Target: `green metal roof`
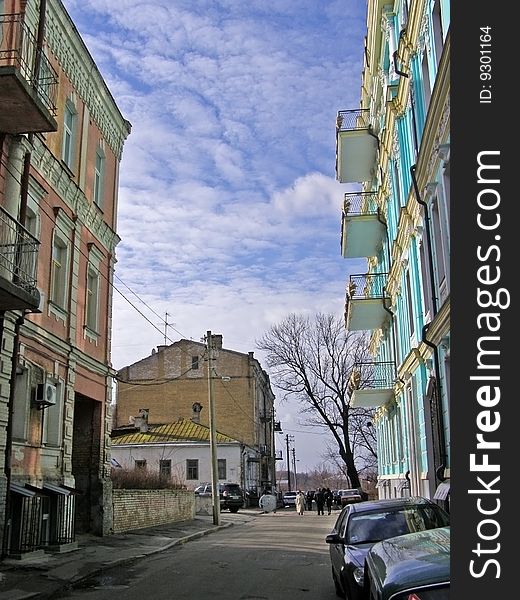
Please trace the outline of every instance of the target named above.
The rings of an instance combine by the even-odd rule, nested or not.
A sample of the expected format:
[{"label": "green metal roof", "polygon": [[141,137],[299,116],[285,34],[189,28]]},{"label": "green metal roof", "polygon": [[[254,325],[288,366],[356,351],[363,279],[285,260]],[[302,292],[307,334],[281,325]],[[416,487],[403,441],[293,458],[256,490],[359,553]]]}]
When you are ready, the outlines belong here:
[{"label": "green metal roof", "polygon": [[[150,425],[147,432],[137,431],[112,438],[111,445],[145,444],[160,444],[185,441],[209,442],[209,427],[184,419],[173,423],[161,425]],[[216,437],[216,443],[229,443],[238,441],[224,434],[217,432]]]}]

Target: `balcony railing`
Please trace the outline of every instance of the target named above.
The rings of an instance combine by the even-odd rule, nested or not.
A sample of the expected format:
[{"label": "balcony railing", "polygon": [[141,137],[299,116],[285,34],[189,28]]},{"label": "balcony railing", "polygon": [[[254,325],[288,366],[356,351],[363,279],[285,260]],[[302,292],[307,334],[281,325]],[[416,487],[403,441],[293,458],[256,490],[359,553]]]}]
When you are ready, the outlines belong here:
[{"label": "balcony railing", "polygon": [[336,175],[339,183],[368,182],[373,179],[375,172],[379,142],[374,124],[371,119],[369,109],[357,109],[338,111],[336,121]]},{"label": "balcony railing", "polygon": [[377,215],[379,211],[377,207],[376,201],[378,194],[377,192],[356,192],[354,193],[345,193],[344,196],[343,210],[345,215],[351,216],[366,215]]},{"label": "balcony railing", "polygon": [[362,129],[368,129],[370,126],[370,109],[352,109],[348,110],[338,111],[336,123],[337,131],[348,131]]},{"label": "balcony railing", "polygon": [[36,271],[39,241],[0,206],[0,276],[29,292],[33,292],[36,287]]},{"label": "balcony railing", "polygon": [[358,390],[380,390],[393,388],[396,378],[396,369],[394,361],[384,361],[382,362],[361,362],[355,363],[350,382],[353,389]]},{"label": "balcony railing", "polygon": [[388,273],[366,273],[368,274],[350,275],[350,281],[347,287],[347,297],[351,300],[376,299],[386,297],[385,288],[388,276]]},{"label": "balcony railing", "polygon": [[56,116],[56,102],[58,86],[58,75],[43,52],[37,48],[37,41],[25,22],[23,14],[2,14],[0,18],[0,67],[12,67],[16,69],[35,91],[40,101],[52,116]]}]

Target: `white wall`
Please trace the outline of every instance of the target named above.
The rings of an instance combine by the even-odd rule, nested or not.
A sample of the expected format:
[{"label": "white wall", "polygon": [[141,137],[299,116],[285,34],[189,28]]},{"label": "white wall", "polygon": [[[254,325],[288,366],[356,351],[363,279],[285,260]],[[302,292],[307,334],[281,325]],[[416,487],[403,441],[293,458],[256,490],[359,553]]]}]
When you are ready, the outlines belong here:
[{"label": "white wall", "polygon": [[[173,443],[161,445],[154,444],[138,445],[111,445],[111,455],[124,469],[134,470],[136,460],[146,460],[148,471],[159,472],[159,460],[171,460],[172,477],[187,485],[188,489],[193,489],[201,483],[211,482],[211,464],[210,447],[208,443],[192,442],[194,443]],[[220,481],[236,482],[242,485],[241,449],[239,443],[233,444],[217,444],[217,459],[226,459],[226,478]],[[187,459],[197,459],[199,463],[199,478],[195,480],[186,480],[186,463]]]}]

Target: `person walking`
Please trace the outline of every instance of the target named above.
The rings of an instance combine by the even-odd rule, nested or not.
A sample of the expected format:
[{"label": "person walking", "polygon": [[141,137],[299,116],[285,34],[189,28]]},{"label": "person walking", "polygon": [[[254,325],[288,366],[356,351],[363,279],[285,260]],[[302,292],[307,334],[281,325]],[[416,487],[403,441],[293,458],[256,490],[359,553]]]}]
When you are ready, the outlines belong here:
[{"label": "person walking", "polygon": [[308,490],[305,495],[306,499],[307,510],[311,511],[312,509],[312,504],[314,493],[313,491],[309,490]]},{"label": "person walking", "polygon": [[318,488],[315,498],[316,503],[317,507],[317,514],[320,515],[324,515],[325,494],[323,488]]},{"label": "person walking", "polygon": [[331,513],[332,506],[333,500],[333,495],[330,489],[331,488],[326,488],[325,495],[325,501],[329,516]]},{"label": "person walking", "polygon": [[296,498],[296,510],[300,516],[304,514],[305,506],[305,497],[302,491],[300,489],[297,493]]}]

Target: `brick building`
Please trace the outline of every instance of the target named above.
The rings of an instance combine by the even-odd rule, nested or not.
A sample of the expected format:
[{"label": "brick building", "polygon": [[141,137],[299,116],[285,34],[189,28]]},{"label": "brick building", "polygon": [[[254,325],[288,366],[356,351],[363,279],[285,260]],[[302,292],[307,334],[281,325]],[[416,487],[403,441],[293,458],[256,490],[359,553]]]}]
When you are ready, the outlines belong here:
[{"label": "brick building", "polygon": [[[118,371],[118,386],[114,423],[120,429],[133,423],[143,410],[147,412],[149,425],[167,424],[182,419],[192,420],[203,425],[209,426],[208,393],[208,371],[205,344],[183,339],[168,346],[160,346],[149,356]],[[212,359],[214,399],[216,430],[253,449],[246,459],[244,480],[256,482],[250,486],[260,492],[264,486],[275,486],[274,415],[274,397],[269,377],[251,351],[247,354],[222,348],[222,335],[213,335],[214,355]]]},{"label": "brick building", "polygon": [[77,530],[102,534],[111,530],[111,498],[109,443],[111,390],[110,343],[114,254],[119,239],[116,233],[118,171],[124,142],[130,131],[130,124],[123,118],[94,62],[60,0],[2,0],[0,20],[0,453],[6,456],[0,478],[0,530],[3,554],[20,554],[73,542]]}]

